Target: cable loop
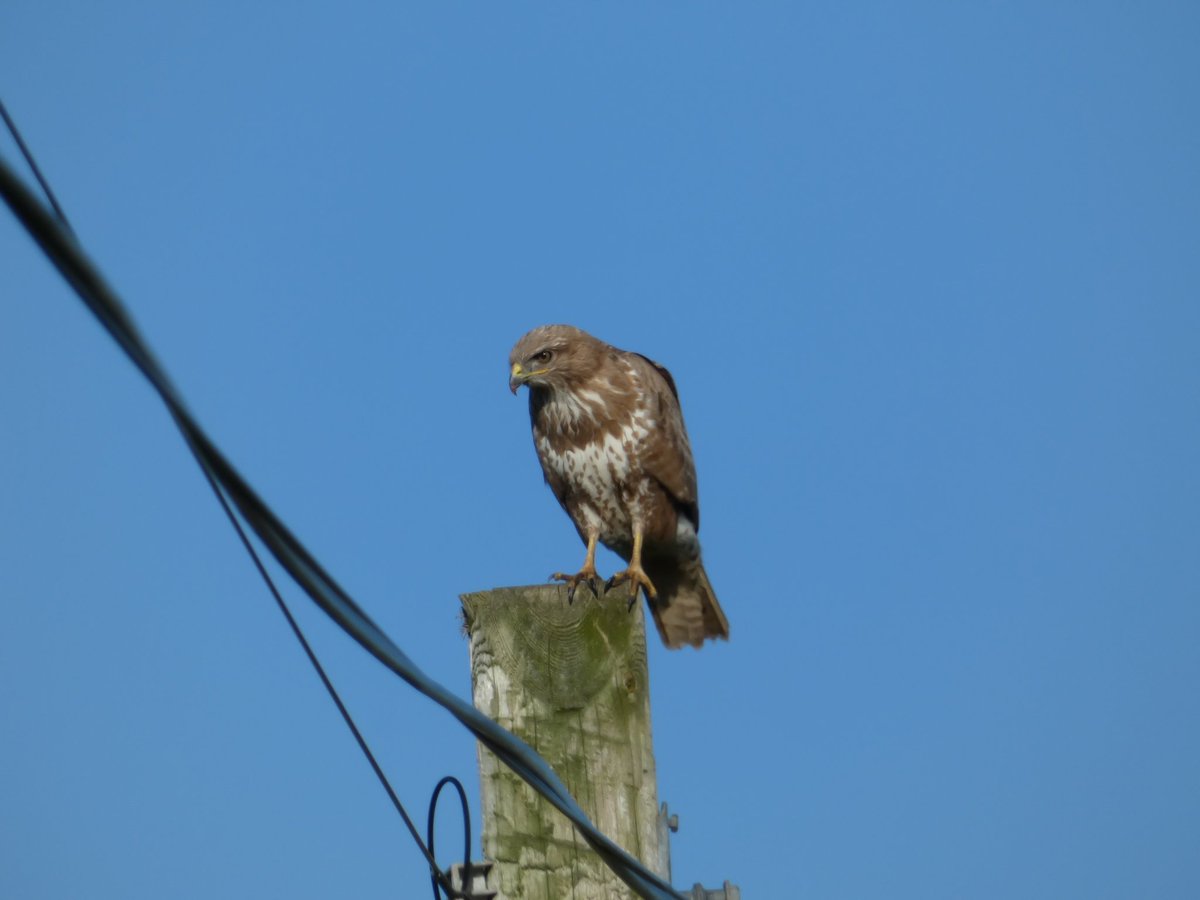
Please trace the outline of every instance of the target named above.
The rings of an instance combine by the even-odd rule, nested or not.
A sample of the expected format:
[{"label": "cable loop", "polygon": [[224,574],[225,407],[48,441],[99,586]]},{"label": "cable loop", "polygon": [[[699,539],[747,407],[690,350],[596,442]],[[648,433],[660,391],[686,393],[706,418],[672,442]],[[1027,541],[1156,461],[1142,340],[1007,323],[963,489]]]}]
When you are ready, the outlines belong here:
[{"label": "cable loop", "polygon": [[[445,776],[437,784],[432,794],[428,810],[426,843],[431,855],[436,859],[435,842],[435,823],[438,799],[443,788],[448,784],[453,785],[459,796],[464,827],[463,882],[461,896],[469,899],[472,895],[471,844],[471,826],[469,808],[465,791],[460,781],[452,776]],[[431,877],[434,900],[441,900],[442,894],[443,880],[438,878],[436,871]],[[453,879],[448,879],[452,885]]]}]

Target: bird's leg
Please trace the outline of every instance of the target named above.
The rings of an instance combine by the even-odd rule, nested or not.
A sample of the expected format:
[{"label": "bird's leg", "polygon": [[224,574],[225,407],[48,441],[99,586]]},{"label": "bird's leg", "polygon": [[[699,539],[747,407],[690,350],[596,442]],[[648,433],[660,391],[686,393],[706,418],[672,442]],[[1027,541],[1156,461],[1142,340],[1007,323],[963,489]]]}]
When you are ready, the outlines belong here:
[{"label": "bird's leg", "polygon": [[637,599],[639,589],[643,590],[648,600],[657,597],[657,591],[642,567],[641,560],[643,541],[643,533],[641,525],[635,525],[634,532],[633,552],[628,567],[624,570],[613,575],[606,584],[606,590],[626,581],[632,582],[633,588],[629,606],[632,610],[632,608]]},{"label": "bird's leg", "polygon": [[591,589],[594,596],[598,597],[600,580],[596,570],[594,560],[598,538],[598,534],[589,531],[587,542],[587,551],[583,566],[578,573],[571,575],[557,572],[551,575],[551,579],[567,583],[568,587],[567,597],[568,603],[572,603],[577,588],[580,582],[586,582]]}]

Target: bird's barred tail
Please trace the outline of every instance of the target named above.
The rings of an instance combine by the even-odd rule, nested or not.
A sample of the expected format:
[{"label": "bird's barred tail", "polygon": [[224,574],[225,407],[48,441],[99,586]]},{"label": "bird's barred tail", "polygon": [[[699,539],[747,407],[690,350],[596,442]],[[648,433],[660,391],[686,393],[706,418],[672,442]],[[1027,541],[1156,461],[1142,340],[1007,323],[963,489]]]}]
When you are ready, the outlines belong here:
[{"label": "bird's barred tail", "polygon": [[661,639],[668,648],[675,649],[688,645],[699,648],[706,639],[729,639],[729,626],[700,560],[661,560],[645,560],[644,566],[657,591],[657,597],[650,601],[651,612]]}]

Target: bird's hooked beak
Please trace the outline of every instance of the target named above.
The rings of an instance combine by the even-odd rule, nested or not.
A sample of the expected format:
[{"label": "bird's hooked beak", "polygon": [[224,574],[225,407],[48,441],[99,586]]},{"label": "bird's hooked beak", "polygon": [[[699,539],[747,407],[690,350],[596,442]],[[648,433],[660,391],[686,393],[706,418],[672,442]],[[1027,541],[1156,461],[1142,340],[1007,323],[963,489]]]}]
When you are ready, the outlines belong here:
[{"label": "bird's hooked beak", "polygon": [[511,369],[509,383],[510,391],[515,395],[519,387],[526,383],[529,379],[539,375],[545,374],[549,370],[544,368],[532,371],[525,371],[520,363],[513,363]]}]

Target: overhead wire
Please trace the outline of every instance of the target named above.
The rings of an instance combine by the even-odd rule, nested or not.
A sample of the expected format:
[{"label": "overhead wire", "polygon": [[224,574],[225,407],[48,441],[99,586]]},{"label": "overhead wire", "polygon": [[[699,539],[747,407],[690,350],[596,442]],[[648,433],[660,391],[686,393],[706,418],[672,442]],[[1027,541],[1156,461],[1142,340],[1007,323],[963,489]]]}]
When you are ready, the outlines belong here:
[{"label": "overhead wire", "polygon": [[[373,771],[430,867],[432,881],[436,890],[445,889],[450,898],[461,898],[469,896],[457,890],[437,862],[431,842],[427,845],[422,839],[419,831],[383,770],[279,590],[275,584],[218,483],[203,462],[194,446],[189,441],[189,447],[201,468],[204,477],[298,642]],[[74,231],[14,121],[0,99],[0,115],[51,205],[59,222],[74,236]],[[439,792],[444,783],[439,783],[434,796]]]},{"label": "overhead wire", "polygon": [[640,896],[654,900],[681,897],[672,886],[601,832],[593,823],[550,766],[530,746],[424,673],[341,587],[250,486],[194,419],[181,397],[139,333],[121,301],[69,231],[47,211],[0,158],[0,193],[18,220],[158,394],[207,477],[212,479],[271,553],[314,603],[368,652],[408,684],[450,712],[490,750],[574,824],[580,834],[612,870]]},{"label": "overhead wire", "polygon": [[44,176],[35,158],[24,141],[21,133],[2,100],[0,98],[0,116],[14,140],[19,150],[53,209],[58,219],[68,231],[74,234],[74,230],[65,214],[47,180]]},{"label": "overhead wire", "polygon": [[203,473],[244,547],[250,556],[284,617],[370,766],[430,867],[430,877],[436,889],[445,889],[450,898],[469,897],[454,888],[452,881],[441,869],[437,862],[432,841],[423,842],[416,826],[365,739],[285,601],[270,576],[220,488],[208,471],[201,466]]}]

